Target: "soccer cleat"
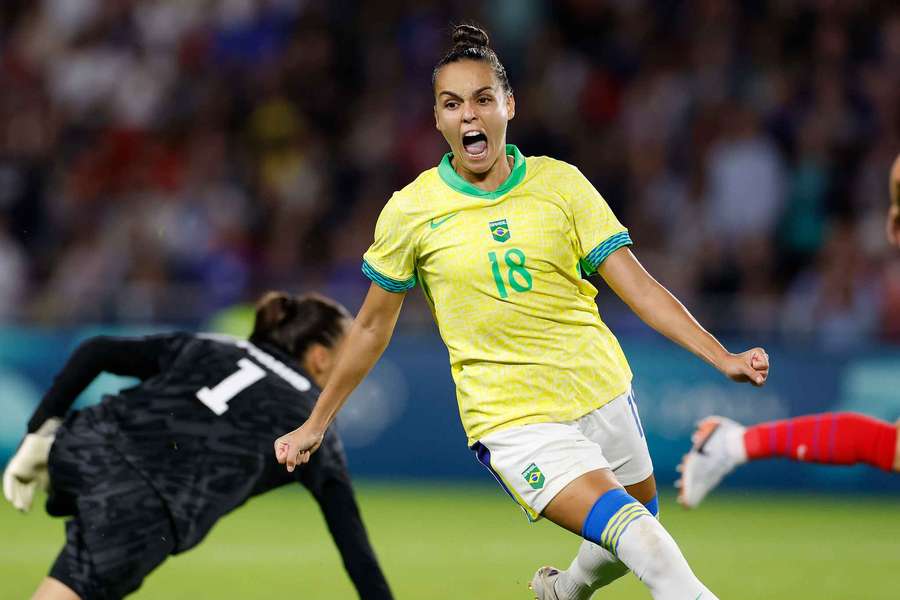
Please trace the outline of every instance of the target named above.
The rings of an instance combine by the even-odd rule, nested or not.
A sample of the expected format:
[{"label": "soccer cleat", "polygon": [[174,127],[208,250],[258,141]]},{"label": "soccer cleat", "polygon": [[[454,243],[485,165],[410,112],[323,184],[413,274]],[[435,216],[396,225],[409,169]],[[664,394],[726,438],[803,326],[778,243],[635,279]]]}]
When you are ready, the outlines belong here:
[{"label": "soccer cleat", "polygon": [[692,436],[693,445],[689,453],[684,456],[678,468],[682,478],[675,483],[679,489],[678,502],[687,508],[695,508],[721,481],[729,473],[744,460],[729,446],[728,439],[737,436],[742,436],[744,427],[732,420],[717,415],[705,419],[699,423],[697,429]]},{"label": "soccer cleat", "polygon": [[560,573],[559,569],[549,566],[542,566],[535,574],[528,586],[535,595],[535,600],[560,600],[555,590],[554,584]]}]

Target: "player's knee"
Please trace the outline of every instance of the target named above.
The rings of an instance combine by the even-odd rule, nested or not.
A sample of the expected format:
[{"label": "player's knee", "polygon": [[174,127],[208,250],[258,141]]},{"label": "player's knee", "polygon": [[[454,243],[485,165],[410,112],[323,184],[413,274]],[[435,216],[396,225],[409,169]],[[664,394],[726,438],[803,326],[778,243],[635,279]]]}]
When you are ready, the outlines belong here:
[{"label": "player's knee", "polygon": [[636,500],[621,488],[616,488],[606,492],[597,500],[591,509],[582,527],[582,536],[587,539],[615,554],[620,538],[631,525],[642,517],[653,516],[645,506]]}]

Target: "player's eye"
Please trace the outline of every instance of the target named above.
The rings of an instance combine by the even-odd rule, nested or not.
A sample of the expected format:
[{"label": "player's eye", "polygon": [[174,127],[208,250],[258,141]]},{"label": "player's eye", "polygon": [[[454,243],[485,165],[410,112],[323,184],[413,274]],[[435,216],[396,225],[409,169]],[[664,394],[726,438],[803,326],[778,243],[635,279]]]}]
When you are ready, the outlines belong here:
[{"label": "player's eye", "polygon": [[445,108],[450,110],[454,109],[458,106],[458,102],[454,101],[446,101],[444,105]]},{"label": "player's eye", "polygon": [[478,100],[477,100],[479,104],[484,105],[489,104],[492,100],[493,99],[489,96],[483,96],[478,98]]}]

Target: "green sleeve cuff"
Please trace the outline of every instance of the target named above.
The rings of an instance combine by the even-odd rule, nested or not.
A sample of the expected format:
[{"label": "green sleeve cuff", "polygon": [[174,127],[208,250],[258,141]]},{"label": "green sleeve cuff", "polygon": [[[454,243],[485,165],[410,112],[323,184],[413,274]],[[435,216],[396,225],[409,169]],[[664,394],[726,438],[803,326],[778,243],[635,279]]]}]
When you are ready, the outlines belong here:
[{"label": "green sleeve cuff", "polygon": [[405,292],[416,286],[416,279],[415,275],[406,280],[397,280],[382,274],[372,267],[369,263],[364,260],[362,264],[362,271],[364,275],[379,286],[387,291],[397,293]]},{"label": "green sleeve cuff", "polygon": [[580,261],[581,267],[587,275],[593,274],[610,254],[619,248],[633,244],[629,234],[626,230],[611,236],[597,246],[584,257]]}]

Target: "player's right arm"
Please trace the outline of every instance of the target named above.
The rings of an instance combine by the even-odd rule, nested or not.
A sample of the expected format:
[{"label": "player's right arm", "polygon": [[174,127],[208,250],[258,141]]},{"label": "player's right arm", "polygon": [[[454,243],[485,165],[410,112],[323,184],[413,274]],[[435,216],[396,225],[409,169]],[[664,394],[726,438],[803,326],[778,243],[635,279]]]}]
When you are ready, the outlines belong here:
[{"label": "player's right arm", "polygon": [[384,351],[393,333],[406,292],[389,292],[373,282],[357,316],[352,325],[337,363],[308,420],[297,429],[278,438],[274,445],[276,457],[279,463],[286,465],[288,472],[293,471],[296,465],[306,463],[321,443],[326,430],[349,395],[369,372]]},{"label": "player's right arm", "polygon": [[898,155],[892,167],[889,178],[889,192],[891,200],[886,222],[886,231],[888,242],[896,247],[900,248],[900,155]]}]

